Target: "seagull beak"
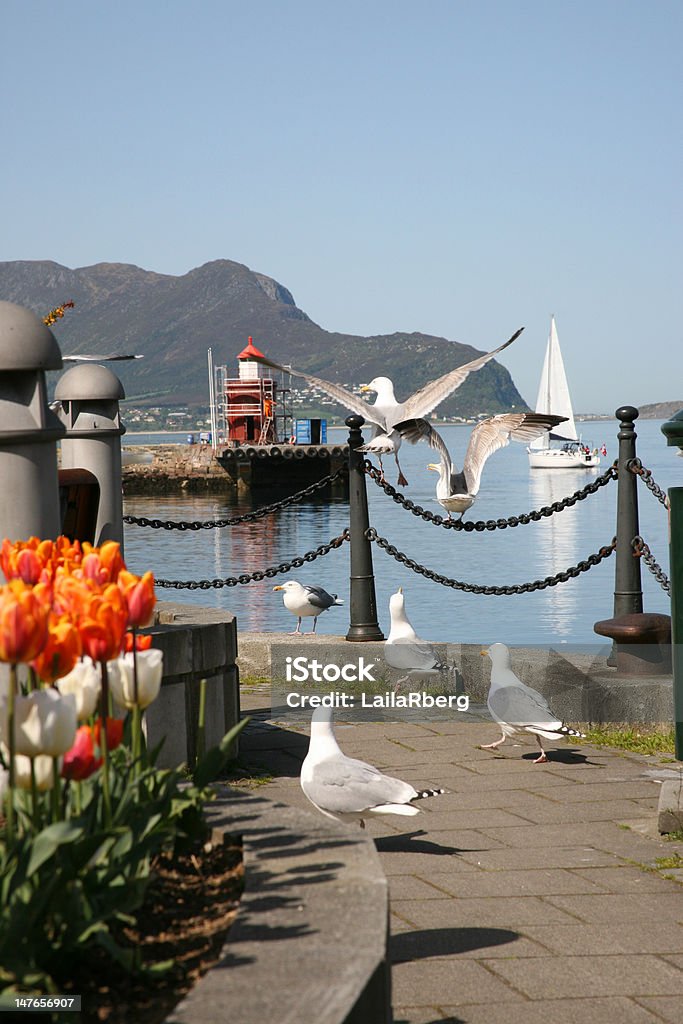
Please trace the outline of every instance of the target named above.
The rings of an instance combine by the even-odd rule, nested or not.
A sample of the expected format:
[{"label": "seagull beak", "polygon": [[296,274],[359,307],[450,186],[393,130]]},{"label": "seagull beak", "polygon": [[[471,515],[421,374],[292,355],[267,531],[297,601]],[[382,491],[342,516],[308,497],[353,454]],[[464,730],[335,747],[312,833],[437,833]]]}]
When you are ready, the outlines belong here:
[{"label": "seagull beak", "polygon": [[283,586],[279,585],[277,585],[273,587],[273,591],[280,591],[284,589]]},{"label": "seagull beak", "polygon": [[366,384],[361,384],[359,390],[364,393],[373,390]]},{"label": "seagull beak", "polygon": [[426,468],[430,470],[434,470],[435,471],[440,472],[441,468],[439,465],[435,464],[431,463],[433,464],[428,464]]},{"label": "seagull beak", "polygon": [[398,589],[398,593],[401,594],[403,593],[402,586],[399,586]]}]

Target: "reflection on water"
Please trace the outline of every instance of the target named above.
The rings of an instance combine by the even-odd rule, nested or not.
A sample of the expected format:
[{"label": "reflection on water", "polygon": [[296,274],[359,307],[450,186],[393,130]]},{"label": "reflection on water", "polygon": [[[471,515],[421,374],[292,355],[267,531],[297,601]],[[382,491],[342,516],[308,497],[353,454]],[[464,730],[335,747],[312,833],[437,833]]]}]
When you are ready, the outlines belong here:
[{"label": "reflection on water", "polygon": [[[575,564],[611,541],[615,531],[616,483],[612,482],[576,505],[539,522],[501,530],[467,533],[442,530],[404,511],[369,480],[368,489],[371,524],[396,547],[425,566],[454,579],[487,585],[516,584],[544,578]],[[427,639],[444,642],[535,644],[563,642],[594,642],[593,623],[612,614],[615,556],[574,580],[545,590],[518,596],[483,596],[445,588],[411,572],[374,545],[373,554],[380,625],[389,633],[388,600],[400,584],[405,590],[407,612],[417,631]],[[348,524],[348,503],[317,499],[296,505],[252,523],[223,529],[183,532],[126,527],[126,558],[133,572],[151,568],[158,578],[185,580],[221,579],[268,568],[303,554],[341,533]],[[321,616],[319,630],[343,635],[348,627],[348,546],[275,578],[226,589],[159,591],[160,599],[224,608],[235,613],[242,630],[289,631],[296,623],[272,587],[288,578],[320,585],[346,602]],[[545,506],[584,486],[611,463],[617,447],[608,443],[608,457],[599,470],[530,471],[524,446],[514,444],[494,454],[484,469],[481,492],[466,518],[477,520],[505,518]],[[224,518],[252,508],[249,498],[185,496],[129,498],[125,502],[125,513],[153,518],[203,521]],[[657,421],[639,423],[639,456],[663,488],[679,484],[683,466],[664,442]],[[404,493],[430,511],[442,512],[435,498],[436,475],[425,468],[434,455],[424,444],[402,449],[401,463],[410,483]],[[662,567],[669,572],[666,510],[643,488],[639,488],[641,531]],[[669,613],[669,599],[643,566],[645,610]],[[457,464],[461,465],[471,428],[465,425],[440,428]],[[392,460],[385,460],[388,480],[395,482],[396,470]],[[607,436],[611,424],[601,423],[592,433]],[[268,497],[259,495],[258,505],[267,503]]]}]

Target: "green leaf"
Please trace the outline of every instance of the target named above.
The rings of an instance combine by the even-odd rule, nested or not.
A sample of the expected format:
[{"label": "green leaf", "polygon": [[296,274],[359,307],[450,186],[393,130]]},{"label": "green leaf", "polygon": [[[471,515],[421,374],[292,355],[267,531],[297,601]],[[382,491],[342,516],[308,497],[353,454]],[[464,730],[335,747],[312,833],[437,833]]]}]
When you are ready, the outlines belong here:
[{"label": "green leaf", "polygon": [[27,873],[29,877],[47,860],[52,856],[60,845],[73,842],[83,836],[83,831],[81,827],[69,821],[63,821],[49,826],[41,832],[34,838]]},{"label": "green leaf", "polygon": [[197,764],[193,773],[193,780],[196,786],[202,787],[214,782],[232,755],[231,749],[235,739],[250,720],[248,717],[243,719],[227,732],[218,745],[210,749]]}]

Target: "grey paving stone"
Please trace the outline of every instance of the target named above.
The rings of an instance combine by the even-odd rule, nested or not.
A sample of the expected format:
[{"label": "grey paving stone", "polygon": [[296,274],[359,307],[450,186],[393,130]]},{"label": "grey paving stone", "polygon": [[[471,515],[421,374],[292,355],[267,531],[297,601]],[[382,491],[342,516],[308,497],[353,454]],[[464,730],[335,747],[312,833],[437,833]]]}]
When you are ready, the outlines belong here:
[{"label": "grey paving stone", "polygon": [[479,871],[474,875],[464,872],[454,876],[444,872],[433,872],[421,876],[450,894],[461,898],[486,897],[501,894],[508,896],[526,896],[609,892],[609,889],[591,879],[561,869],[551,870],[535,869],[537,870],[493,871]]},{"label": "grey paving stone", "polygon": [[564,847],[543,847],[535,849],[495,849],[461,853],[460,858],[486,870],[512,870],[568,868],[597,866],[611,866],[619,862],[614,854],[586,846],[568,846]]},{"label": "grey paving stone", "polygon": [[620,867],[577,869],[575,875],[594,882],[605,890],[617,893],[658,893],[662,892],[681,893],[677,883],[664,878],[659,874],[624,865]]},{"label": "grey paving stone", "polygon": [[[416,927],[423,928],[433,927],[494,926],[514,930],[525,925],[549,923],[572,923],[577,919],[562,909],[538,897],[518,897],[497,896],[493,897],[455,898],[425,901],[415,900],[392,900],[392,910]],[[586,896],[572,898],[589,900],[600,897]]]},{"label": "grey paving stone", "polygon": [[[644,810],[642,805],[635,801],[616,800],[610,801],[602,801],[576,802],[562,806],[558,803],[552,804],[546,801],[545,806],[538,803],[519,804],[517,809],[520,815],[524,815],[530,821],[541,824],[562,823],[571,824],[595,821],[612,821],[616,819],[625,820],[630,818],[640,820],[643,816]],[[656,808],[656,800],[652,800],[653,815]]]},{"label": "grey paving stone", "polygon": [[[661,1024],[661,1020],[631,999],[615,997],[611,998],[585,998],[569,1000],[546,1000],[520,1003],[515,1005],[486,1003],[478,1006],[451,1007],[443,1004],[438,1009],[454,1024]],[[680,1024],[679,1016],[674,1024]]]},{"label": "grey paving stone", "polygon": [[392,933],[390,944],[391,959],[395,962],[402,962],[432,958],[454,957],[471,959],[552,956],[553,954],[540,944],[525,937],[509,928],[473,925],[455,928],[451,927],[415,929],[405,927],[405,922],[401,922],[400,933]]},{"label": "grey paving stone", "polygon": [[639,996],[636,1002],[643,1007],[655,1013],[658,1021],[666,1022],[666,1024],[681,1024],[681,1002],[680,997],[673,997],[661,996],[647,997]]},{"label": "grey paving stone", "polygon": [[[455,1006],[465,1003],[480,1002],[483,993],[493,1002],[504,1002],[519,1003],[519,996],[502,981],[495,978],[486,970],[474,961],[446,958],[435,960],[398,964],[392,968],[392,980],[393,1002],[397,1005],[425,1005],[421,1000],[429,999],[432,1004],[436,993],[440,1001]],[[425,993],[432,993],[431,997]]]},{"label": "grey paving stone", "polygon": [[683,922],[683,900],[672,898],[670,893],[659,895],[655,894],[637,895],[601,895],[551,896],[545,897],[548,903],[586,922],[617,924],[634,920],[666,922]]},{"label": "grey paving stone", "polygon": [[616,927],[612,924],[588,924],[578,921],[569,925],[526,925],[520,929],[525,935],[549,950],[559,954],[585,956],[603,955],[607,951],[614,955],[646,952],[656,954],[677,953],[683,946],[683,927],[673,921],[619,921]]},{"label": "grey paving stone", "polygon": [[446,811],[440,806],[441,800],[431,802],[424,808],[430,812],[431,818],[429,825],[432,832],[439,832],[451,830],[492,828],[514,826],[519,826],[526,823],[524,817],[499,808],[494,808],[479,810],[474,809]]},{"label": "grey paving stone", "polygon": [[683,995],[683,972],[655,956],[622,954],[607,956],[603,955],[530,959],[522,961],[491,959],[484,962],[497,976],[507,981],[531,999],[545,999],[550,993],[556,998],[568,999],[594,996]]},{"label": "grey paving stone", "polygon": [[394,1019],[393,1024],[443,1024],[445,1018],[437,1007],[432,1007],[415,1006],[411,1007],[394,1007]]}]

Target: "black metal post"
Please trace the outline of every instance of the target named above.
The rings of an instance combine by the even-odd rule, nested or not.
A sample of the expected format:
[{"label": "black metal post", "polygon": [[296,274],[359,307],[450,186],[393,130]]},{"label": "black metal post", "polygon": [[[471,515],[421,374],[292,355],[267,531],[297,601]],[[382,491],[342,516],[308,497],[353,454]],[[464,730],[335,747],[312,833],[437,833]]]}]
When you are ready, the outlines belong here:
[{"label": "black metal post", "polygon": [[355,642],[381,641],[385,638],[378,624],[371,545],[366,535],[369,524],[368,506],[365,474],[363,468],[364,454],[357,449],[364,443],[361,428],[365,421],[361,416],[351,415],[345,421],[349,429],[349,491],[350,513],[350,626],[345,640]]},{"label": "black metal post", "polygon": [[629,461],[636,458],[636,434],[633,423],[639,416],[638,408],[630,406],[624,406],[617,409],[615,415],[620,421],[620,429],[617,436],[619,441],[618,472],[617,516],[616,535],[617,539],[614,602],[614,617],[635,613],[642,613],[643,607],[640,559],[634,556],[632,541],[639,533],[638,498],[637,493],[638,477],[627,468]]},{"label": "black metal post", "polygon": [[[670,516],[669,525],[672,634],[673,688],[675,751],[676,760],[683,761],[683,487],[669,488]],[[683,454],[683,411],[680,411],[660,428],[666,437],[668,445],[678,447]]]}]

